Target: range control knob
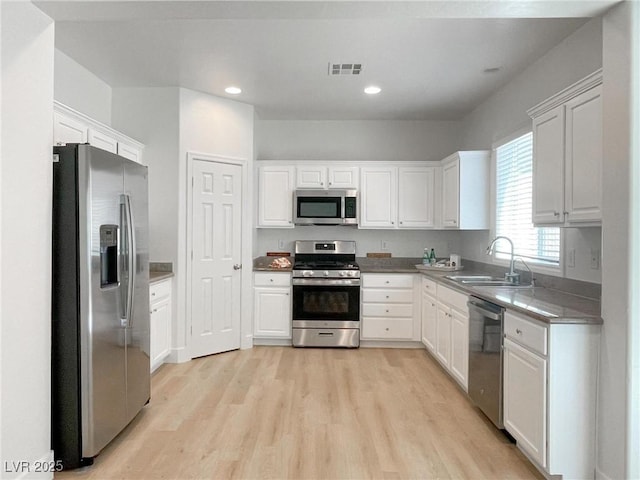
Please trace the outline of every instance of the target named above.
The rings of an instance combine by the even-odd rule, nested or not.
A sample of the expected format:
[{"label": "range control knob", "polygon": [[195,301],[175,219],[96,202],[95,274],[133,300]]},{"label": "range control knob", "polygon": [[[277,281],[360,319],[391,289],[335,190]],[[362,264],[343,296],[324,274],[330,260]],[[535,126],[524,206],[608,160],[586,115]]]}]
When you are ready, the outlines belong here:
[{"label": "range control knob", "polygon": [[344,271],[340,271],[339,274],[342,278],[343,277],[347,275],[347,272]]},{"label": "range control knob", "polygon": [[303,271],[303,277],[308,277],[313,276],[313,271],[305,270],[307,271]]},{"label": "range control knob", "polygon": [[327,277],[329,276],[329,271],[324,271],[323,274],[326,278]]}]

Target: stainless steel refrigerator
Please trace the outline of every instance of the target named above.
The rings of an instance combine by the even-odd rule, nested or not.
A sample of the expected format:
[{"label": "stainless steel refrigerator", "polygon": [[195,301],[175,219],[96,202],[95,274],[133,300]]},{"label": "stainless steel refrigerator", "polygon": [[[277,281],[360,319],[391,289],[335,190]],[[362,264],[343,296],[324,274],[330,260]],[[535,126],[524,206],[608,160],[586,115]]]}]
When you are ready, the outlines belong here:
[{"label": "stainless steel refrigerator", "polygon": [[148,229],[148,203],[147,168],[115,154],[84,144],[53,147],[53,221],[52,332],[52,446],[56,460],[61,460],[65,469],[91,464],[95,456],[120,432],[126,427],[150,399]]}]

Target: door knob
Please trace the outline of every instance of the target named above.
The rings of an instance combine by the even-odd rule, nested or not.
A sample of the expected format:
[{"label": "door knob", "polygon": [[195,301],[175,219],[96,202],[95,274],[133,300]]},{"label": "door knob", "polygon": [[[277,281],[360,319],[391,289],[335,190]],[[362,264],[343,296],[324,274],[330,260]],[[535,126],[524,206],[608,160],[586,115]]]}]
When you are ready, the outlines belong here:
[{"label": "door knob", "polygon": [[234,270],[240,270],[242,267],[242,265],[240,264],[234,264],[233,267]]}]

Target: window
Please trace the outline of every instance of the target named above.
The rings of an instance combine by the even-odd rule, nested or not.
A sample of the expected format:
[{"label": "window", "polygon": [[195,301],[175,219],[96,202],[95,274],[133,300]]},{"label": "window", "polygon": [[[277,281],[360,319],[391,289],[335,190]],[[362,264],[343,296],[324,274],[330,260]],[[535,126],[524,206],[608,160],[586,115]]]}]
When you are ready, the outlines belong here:
[{"label": "window", "polygon": [[[560,228],[537,228],[533,226],[532,219],[532,133],[530,132],[515,139],[502,144],[496,148],[496,236],[505,236],[513,241],[516,256],[522,257],[525,261],[550,267],[558,267],[560,250]],[[508,242],[501,241],[495,244],[496,258],[509,259],[510,255]]]}]

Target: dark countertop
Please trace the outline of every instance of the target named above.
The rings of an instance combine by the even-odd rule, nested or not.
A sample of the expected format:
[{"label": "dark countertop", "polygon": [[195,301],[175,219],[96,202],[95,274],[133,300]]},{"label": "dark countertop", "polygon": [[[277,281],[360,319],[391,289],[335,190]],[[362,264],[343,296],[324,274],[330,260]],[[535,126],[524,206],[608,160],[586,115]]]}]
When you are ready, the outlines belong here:
[{"label": "dark countertop", "polygon": [[261,271],[284,272],[291,272],[292,266],[284,268],[277,268],[271,266],[272,262],[277,258],[287,258],[293,265],[293,257],[286,257],[264,256],[256,257],[253,261],[253,271]]},{"label": "dark countertop", "polygon": [[[469,295],[474,295],[514,311],[519,312],[549,324],[592,324],[599,325],[603,323],[600,313],[600,301],[550,288],[540,287],[521,287],[517,288],[503,287],[475,286],[466,285],[447,278],[448,275],[454,275],[458,272],[440,272],[422,271],[421,273],[437,282]],[[459,274],[470,275],[481,275],[487,272],[473,269],[465,270]]]},{"label": "dark countertop", "polygon": [[422,258],[366,258],[356,258],[362,273],[421,273],[437,282],[457,290],[467,295],[474,295],[514,311],[519,312],[549,324],[603,324],[599,300],[585,297],[553,288],[544,287],[514,288],[505,287],[471,286],[457,282],[446,277],[450,275],[478,275],[495,274],[474,266],[464,268],[459,272],[431,270],[419,270],[414,266],[421,264]]},{"label": "dark countertop", "polygon": [[[414,266],[421,264],[422,258],[401,257],[381,258],[357,257],[356,260],[362,273],[419,273],[467,295],[474,295],[504,307],[550,324],[602,324],[600,300],[586,297],[553,288],[539,286],[522,288],[471,286],[446,278],[449,275],[480,275],[493,273],[473,265],[458,272],[431,270],[419,270]],[[291,271],[291,267],[283,270],[269,266],[275,257],[263,257],[254,258],[254,271]],[[294,257],[287,257],[292,263]]]},{"label": "dark countertop", "polygon": [[170,278],[174,276],[174,272],[158,271],[150,271],[149,274],[149,283],[151,284],[159,282],[168,278]]}]

